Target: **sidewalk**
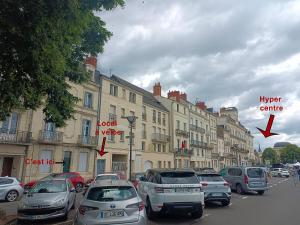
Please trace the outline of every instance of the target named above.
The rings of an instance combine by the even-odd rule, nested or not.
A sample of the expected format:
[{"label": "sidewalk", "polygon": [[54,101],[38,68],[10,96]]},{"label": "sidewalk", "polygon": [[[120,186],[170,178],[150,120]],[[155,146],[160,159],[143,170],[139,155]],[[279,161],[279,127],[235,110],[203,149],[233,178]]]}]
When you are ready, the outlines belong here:
[{"label": "sidewalk", "polygon": [[0,225],[13,225],[15,220],[16,220],[16,215],[6,215],[5,209],[2,207],[0,207]]}]

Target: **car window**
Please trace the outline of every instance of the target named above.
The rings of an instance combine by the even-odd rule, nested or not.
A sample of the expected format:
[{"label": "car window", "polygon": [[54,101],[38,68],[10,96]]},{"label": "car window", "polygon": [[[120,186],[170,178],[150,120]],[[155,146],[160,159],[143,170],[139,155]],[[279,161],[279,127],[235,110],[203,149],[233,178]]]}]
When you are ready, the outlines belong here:
[{"label": "car window", "polygon": [[66,192],[67,190],[66,182],[63,180],[47,180],[45,181],[40,181],[35,184],[31,190],[30,188],[30,193],[51,193]]},{"label": "car window", "polygon": [[249,168],[248,167],[247,172],[248,177],[253,178],[259,178],[264,177],[264,171],[260,168]]},{"label": "car window", "polygon": [[221,182],[225,180],[219,175],[198,175],[199,180],[201,181],[216,182]]},{"label": "car window", "polygon": [[232,168],[228,169],[228,174],[231,176],[241,176],[242,174],[242,170],[239,168]]},{"label": "car window", "polygon": [[198,179],[194,172],[162,172],[160,173],[161,179],[161,183],[164,184],[195,184],[199,183]]},{"label": "car window", "polygon": [[0,178],[0,185],[10,184],[13,183],[13,179],[5,178]]},{"label": "car window", "polygon": [[119,201],[131,199],[138,196],[137,195],[136,192],[134,188],[130,186],[122,186],[120,187],[116,186],[113,186],[109,187],[97,187],[91,188],[89,192],[88,191],[87,199],[89,200],[102,202],[111,201]]},{"label": "car window", "polygon": [[119,177],[115,175],[100,175],[102,176],[98,176],[97,175],[96,180],[119,180]]}]

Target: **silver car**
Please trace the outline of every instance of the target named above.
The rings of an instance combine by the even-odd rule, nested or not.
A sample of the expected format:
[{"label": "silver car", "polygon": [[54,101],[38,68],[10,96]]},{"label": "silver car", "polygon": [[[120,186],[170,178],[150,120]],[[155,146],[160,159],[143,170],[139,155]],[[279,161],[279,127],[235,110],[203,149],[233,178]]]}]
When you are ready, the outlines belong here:
[{"label": "silver car", "polygon": [[75,208],[76,191],[73,185],[69,179],[61,178],[55,178],[52,180],[41,180],[36,183],[23,197],[20,202],[18,206],[18,210],[17,215],[18,220],[32,220],[30,221],[61,217],[67,220],[68,213],[71,208]]},{"label": "silver car", "polygon": [[143,225],[147,224],[147,219],[142,199],[140,198],[131,182],[123,180],[104,180],[100,182],[102,183],[97,182],[92,185],[83,199],[76,213],[75,225],[84,225],[91,224],[95,225],[106,224],[139,225]]},{"label": "silver car", "polygon": [[24,188],[23,190],[23,185],[19,179],[12,177],[0,177],[0,200],[5,200],[11,202],[12,202],[18,199],[19,196],[20,198],[23,194]]},{"label": "silver car", "polygon": [[215,173],[198,173],[197,175],[199,179],[203,189],[204,193],[204,197],[205,203],[210,202],[221,202],[222,206],[227,206],[230,204],[231,196],[231,189],[229,183],[226,182],[219,174]]}]

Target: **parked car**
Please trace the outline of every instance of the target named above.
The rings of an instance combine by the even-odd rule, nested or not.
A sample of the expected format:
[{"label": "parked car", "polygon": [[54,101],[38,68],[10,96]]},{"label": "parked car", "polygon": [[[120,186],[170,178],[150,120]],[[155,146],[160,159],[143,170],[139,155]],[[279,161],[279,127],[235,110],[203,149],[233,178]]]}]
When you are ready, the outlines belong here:
[{"label": "parked car", "polygon": [[74,225],[82,225],[91,224],[95,225],[106,224],[141,225],[147,225],[147,219],[144,207],[144,204],[131,182],[123,180],[104,180],[101,182],[98,181],[89,188],[87,193],[83,199],[76,213]]},{"label": "parked car", "polygon": [[5,200],[11,202],[15,201],[16,200],[23,195],[23,190],[24,192],[23,186],[24,186],[22,182],[18,179],[14,177],[0,177],[0,200]]},{"label": "parked car", "polygon": [[65,178],[54,178],[51,180],[42,180],[37,182],[23,197],[19,203],[18,208],[17,215],[18,221],[23,220],[31,221],[47,219],[61,217],[67,220],[68,213],[71,208],[75,208],[76,196],[76,192],[75,188],[70,180]]},{"label": "parked car", "polygon": [[[79,192],[83,190],[84,184],[84,178],[77,172],[67,172],[63,173],[54,173],[47,176],[41,179],[42,180],[50,180],[56,178],[66,178],[70,179],[70,180],[73,184],[76,189],[77,192]],[[31,181],[25,185],[25,189],[29,189],[38,181],[34,180],[32,181]]]},{"label": "parked car", "polygon": [[151,169],[146,171],[146,177],[141,177],[138,186],[138,191],[140,195],[145,203],[146,211],[148,218],[151,219],[158,213],[165,213],[180,212],[191,213],[193,218],[199,218],[203,215],[204,199],[204,193],[202,190],[202,186],[193,170],[167,170]]},{"label": "parked car", "polygon": [[132,180],[131,181],[136,188],[137,188],[138,184],[140,180],[140,177],[142,177],[146,174],[142,172],[140,173],[134,173],[132,176]]},{"label": "parked car", "polygon": [[222,202],[220,203],[224,206],[228,206],[230,204],[231,196],[231,191],[229,183],[224,180],[222,176],[216,173],[197,173],[197,175],[202,186],[204,193],[204,198],[205,202]]},{"label": "parked car", "polygon": [[115,173],[102,173],[104,174],[99,174],[94,178],[89,179],[85,184],[83,195],[85,194],[87,190],[90,186],[90,185],[95,183],[96,181],[109,180],[120,180],[120,178],[119,174]]},{"label": "parked car", "polygon": [[231,190],[236,190],[238,194],[243,194],[250,191],[256,191],[259,195],[263,195],[264,193],[268,188],[268,184],[267,177],[265,172],[262,168],[258,167],[228,167],[221,170],[220,173],[226,181],[230,184]]},{"label": "parked car", "polygon": [[271,171],[272,176],[277,177],[289,177],[289,175],[290,175],[288,170],[281,168],[272,168]]},{"label": "parked car", "polygon": [[198,173],[214,173],[217,172],[213,169],[215,168],[208,167],[204,167],[202,168],[194,168],[194,170]]}]

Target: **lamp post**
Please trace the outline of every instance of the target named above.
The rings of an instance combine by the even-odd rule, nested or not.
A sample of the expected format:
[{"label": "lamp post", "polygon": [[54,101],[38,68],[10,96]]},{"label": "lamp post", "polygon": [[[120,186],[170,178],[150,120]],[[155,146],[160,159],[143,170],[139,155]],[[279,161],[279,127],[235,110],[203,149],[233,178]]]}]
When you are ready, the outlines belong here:
[{"label": "lamp post", "polygon": [[130,137],[129,145],[130,143],[129,154],[129,179],[131,182],[131,171],[132,167],[131,163],[132,159],[132,141],[133,135],[132,131],[133,127],[133,123],[135,122],[138,117],[134,116],[122,116],[121,118],[127,119],[129,123],[130,127],[130,132],[129,139]]}]

